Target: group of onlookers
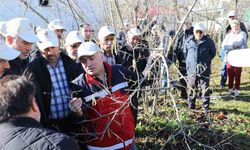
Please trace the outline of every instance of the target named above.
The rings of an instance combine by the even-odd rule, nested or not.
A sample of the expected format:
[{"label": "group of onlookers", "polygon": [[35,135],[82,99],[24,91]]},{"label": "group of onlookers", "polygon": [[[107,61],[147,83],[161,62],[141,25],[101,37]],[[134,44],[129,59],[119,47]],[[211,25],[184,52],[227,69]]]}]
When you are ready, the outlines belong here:
[{"label": "group of onlookers", "polygon": [[[0,147],[6,149],[24,149],[24,147],[33,147],[30,149],[56,149],[60,147],[63,149],[80,149],[73,140],[65,135],[56,133],[55,131],[64,133],[77,139],[81,149],[136,149],[134,135],[137,112],[137,98],[131,89],[136,88],[139,82],[141,86],[150,84],[150,80],[139,81],[143,76],[143,72],[146,66],[148,54],[144,54],[148,49],[143,46],[135,48],[140,41],[140,30],[135,28],[130,28],[127,42],[118,50],[115,45],[115,30],[110,26],[104,26],[99,30],[97,41],[93,37],[93,28],[88,24],[81,25],[80,31],[70,31],[64,41],[63,36],[65,29],[61,20],[57,19],[51,21],[46,29],[37,26],[34,32],[32,25],[28,19],[24,18],[15,18],[5,22],[1,31],[0,61],[1,81],[1,118],[0,122],[1,134]],[[26,135],[21,139],[17,137],[22,137],[22,133]],[[39,120],[43,127],[38,124]]]},{"label": "group of onlookers", "polygon": [[225,36],[222,43],[220,54],[221,59],[222,63],[221,78],[220,87],[224,87],[226,83],[228,76],[228,95],[232,95],[237,96],[239,95],[240,84],[242,68],[240,67],[235,67],[231,65],[227,62],[227,53],[232,50],[246,48],[247,44],[248,34],[245,26],[244,23],[240,22],[237,17],[236,11],[230,11],[228,14],[228,21],[229,23],[226,28],[225,35]]}]

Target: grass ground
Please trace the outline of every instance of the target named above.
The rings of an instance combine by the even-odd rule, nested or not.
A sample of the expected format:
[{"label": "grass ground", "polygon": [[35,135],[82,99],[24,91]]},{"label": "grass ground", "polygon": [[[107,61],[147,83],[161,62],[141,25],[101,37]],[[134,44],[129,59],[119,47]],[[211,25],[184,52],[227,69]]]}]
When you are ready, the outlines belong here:
[{"label": "grass ground", "polygon": [[[211,112],[207,114],[201,109],[199,101],[195,111],[192,111],[187,108],[187,102],[178,98],[178,92],[171,93],[171,92],[161,95],[157,92],[146,97],[154,97],[156,103],[155,107],[153,107],[155,103],[149,99],[145,101],[141,100],[141,106],[139,110],[138,123],[136,129],[136,134],[138,149],[150,149],[154,150],[163,149],[172,149],[177,150],[190,149],[194,150],[205,149],[247,150],[250,149],[250,74],[250,68],[244,68],[242,74],[240,96],[236,97],[227,97],[227,88],[219,88],[220,74],[220,61],[217,55],[213,61],[212,70],[213,70],[211,80],[212,97],[211,102]],[[171,100],[171,94],[175,100]],[[173,107],[176,103],[176,109]]]}]

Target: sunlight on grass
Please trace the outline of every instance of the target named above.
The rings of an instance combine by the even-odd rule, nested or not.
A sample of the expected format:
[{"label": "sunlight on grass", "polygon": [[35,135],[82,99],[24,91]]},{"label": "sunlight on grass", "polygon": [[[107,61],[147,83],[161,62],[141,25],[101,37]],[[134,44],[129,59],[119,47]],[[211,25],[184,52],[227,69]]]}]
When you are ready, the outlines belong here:
[{"label": "sunlight on grass", "polygon": [[[228,87],[221,88],[219,87],[220,77],[220,59],[217,55],[213,61],[210,86],[212,91],[211,98],[211,111],[207,117],[201,107],[201,101],[197,99],[197,109],[194,111],[190,111],[187,107],[187,101],[178,99],[179,93],[178,91],[174,91],[175,100],[178,110],[178,115],[184,130],[185,134],[200,142],[198,143],[188,140],[188,143],[191,148],[200,149],[204,149],[203,144],[211,146],[215,146],[215,149],[249,149],[250,145],[250,72],[250,68],[243,68],[241,80],[241,86],[240,95],[237,97],[227,97]],[[138,149],[161,149],[165,144],[164,149],[186,149],[186,145],[183,134],[177,134],[180,128],[175,111],[173,108],[173,103],[169,95],[170,94],[158,96],[156,112],[152,115],[152,103],[150,99],[153,96],[149,96],[148,102],[145,108],[140,111],[136,132]],[[172,66],[170,70],[172,80],[178,80],[178,76]],[[176,135],[169,143],[165,143],[170,136]],[[210,119],[211,124],[208,123]]]}]

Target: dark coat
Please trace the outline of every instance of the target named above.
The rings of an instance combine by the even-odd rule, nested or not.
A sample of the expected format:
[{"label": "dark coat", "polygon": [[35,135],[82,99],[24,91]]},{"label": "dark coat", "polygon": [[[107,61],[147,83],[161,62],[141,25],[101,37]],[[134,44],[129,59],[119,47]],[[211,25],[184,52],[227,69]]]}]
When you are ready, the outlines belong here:
[{"label": "dark coat", "polygon": [[30,63],[36,59],[37,58],[41,57],[42,56],[41,52],[35,43],[34,45],[33,43],[33,47],[31,53],[30,51],[29,61]]},{"label": "dark coat", "polygon": [[133,60],[137,61],[136,62],[136,67],[138,72],[141,73],[142,73],[146,66],[148,58],[150,54],[150,53],[147,47],[146,47],[141,44],[136,45],[134,48],[130,45],[126,44],[119,50],[119,54],[123,61],[122,60],[122,65],[132,71],[135,71],[133,67]]},{"label": "dark coat", "polygon": [[72,138],[61,133],[57,133],[54,131],[41,127],[40,123],[35,120],[36,119],[25,117],[21,117],[19,118],[14,118],[0,124],[0,149],[3,150],[22,150],[26,149],[33,150],[80,150],[79,146],[76,143],[73,138]]},{"label": "dark coat", "polygon": [[199,43],[200,44],[197,44],[194,38],[194,36],[191,36],[186,42],[184,46],[184,53],[186,57],[186,65],[187,73],[188,75],[197,74],[195,75],[201,74],[205,76],[209,76],[211,71],[211,69],[210,68],[212,59],[215,57],[216,53],[216,49],[214,41],[209,37],[207,36],[203,36],[203,37]]},{"label": "dark coat", "polygon": [[181,61],[185,60],[185,57],[183,52],[185,41],[186,43],[186,40],[190,38],[193,34],[193,27],[192,27],[188,30],[183,31],[185,30],[183,30],[178,33],[176,41],[173,46],[173,52],[179,61]]},{"label": "dark coat", "polygon": [[35,59],[41,56],[41,54],[36,45],[37,44],[34,44],[31,53],[30,51],[30,55],[29,58],[22,60],[19,58],[18,57],[13,60],[11,60],[9,61],[10,67],[10,69],[6,70],[7,71],[3,74],[6,75],[22,75],[25,70],[30,62],[31,62]]},{"label": "dark coat", "polygon": [[7,75],[22,75],[25,69],[26,69],[29,62],[29,59],[22,60],[18,57],[13,60],[11,60],[9,61],[10,69],[6,70],[4,74],[4,76]]},{"label": "dark coat", "polygon": [[[33,61],[29,64],[27,69],[24,74],[28,76],[31,72],[33,77],[34,82],[36,85],[37,89],[36,93],[36,97],[41,113],[41,120],[42,124],[46,127],[50,127],[50,123],[51,123],[49,119],[50,109],[51,96],[50,94],[52,89],[52,85],[50,75],[48,70],[46,66],[47,62],[44,57],[38,57]],[[75,61],[74,61],[69,57],[63,53],[61,53],[61,58],[63,62],[66,75],[70,91],[78,91],[71,82],[75,78],[82,73],[77,65]]]}]

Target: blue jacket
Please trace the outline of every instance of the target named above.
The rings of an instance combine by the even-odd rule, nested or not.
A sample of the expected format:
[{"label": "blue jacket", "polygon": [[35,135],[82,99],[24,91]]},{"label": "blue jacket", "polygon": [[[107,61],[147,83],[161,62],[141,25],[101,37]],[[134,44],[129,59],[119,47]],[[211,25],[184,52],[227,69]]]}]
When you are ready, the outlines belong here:
[{"label": "blue jacket", "polygon": [[194,36],[191,36],[186,42],[184,46],[184,53],[186,57],[186,64],[187,74],[190,75],[194,74],[197,75],[209,76],[211,70],[210,68],[212,59],[215,57],[216,53],[216,49],[214,41],[208,36],[203,36],[203,37],[199,43],[197,44],[194,38]]}]

